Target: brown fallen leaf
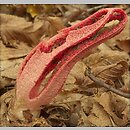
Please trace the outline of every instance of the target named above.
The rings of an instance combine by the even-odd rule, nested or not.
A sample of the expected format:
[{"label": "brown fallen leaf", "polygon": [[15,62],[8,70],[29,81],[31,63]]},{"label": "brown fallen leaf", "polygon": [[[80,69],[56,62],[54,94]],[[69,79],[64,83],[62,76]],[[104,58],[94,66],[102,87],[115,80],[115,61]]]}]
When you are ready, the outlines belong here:
[{"label": "brown fallen leaf", "polygon": [[90,115],[91,111],[93,107],[94,100],[92,96],[88,96],[90,97],[86,97],[85,101],[84,99],[82,100],[81,98],[81,106],[83,111],[86,115],[86,116]]},{"label": "brown fallen leaf", "polygon": [[22,62],[24,57],[31,51],[32,47],[30,47],[25,44],[21,42],[14,48],[10,47],[6,47],[1,40],[0,45],[1,52],[0,59],[0,63],[1,61],[0,68],[0,75],[1,73],[0,78],[1,83],[0,85],[0,89],[5,87],[6,86],[14,85],[15,83],[16,76],[19,68],[20,63]]},{"label": "brown fallen leaf", "polygon": [[118,62],[123,60],[124,62],[124,60],[127,61],[129,60],[129,55],[127,53],[118,51],[114,51],[109,49],[108,50],[104,49],[107,47],[103,48],[99,51],[101,52],[99,52],[92,54],[89,56],[83,59],[83,62],[88,66],[93,67],[100,66],[109,65],[113,63]]},{"label": "brown fallen leaf", "polygon": [[11,89],[13,90],[10,90],[4,94],[0,97],[0,115],[1,119],[0,122],[0,126],[11,127],[9,126],[13,127],[15,126],[19,127],[24,126],[28,127],[41,126],[47,127],[50,126],[47,122],[46,119],[42,118],[44,117],[35,118],[33,117],[32,119],[32,115],[28,112],[30,111],[26,111],[24,114],[24,115],[26,119],[25,121],[20,120],[22,121],[20,121],[13,115],[9,111],[13,105],[13,101],[15,97],[15,89]]},{"label": "brown fallen leaf", "polygon": [[[65,18],[63,19],[66,24],[76,20],[79,19],[81,19],[82,16],[79,15],[83,14],[83,10],[86,10],[87,6],[88,5],[84,5],[82,4],[83,5],[79,4],[72,4],[70,5],[64,5],[64,7],[66,10],[65,14]],[[86,17],[85,15],[84,17]]]},{"label": "brown fallen leaf", "polygon": [[23,58],[18,58],[20,59],[8,60],[1,61],[1,67],[0,71],[1,75],[0,74],[1,83],[0,88],[2,88],[6,86],[14,85],[15,83],[15,81],[19,67],[19,66],[23,60]]},{"label": "brown fallen leaf", "polygon": [[26,128],[26,126],[31,127],[51,127],[48,123],[46,119],[42,117],[38,117],[40,118],[35,118],[31,121],[33,122],[28,123],[24,123],[19,126],[23,126],[23,124]]},{"label": "brown fallen leaf", "polygon": [[64,92],[69,92],[67,93],[75,92],[76,91],[77,93],[78,89],[78,85],[76,85],[72,83],[68,84],[64,84],[63,89]]},{"label": "brown fallen leaf", "polygon": [[9,44],[7,43],[12,40],[17,40],[28,43],[31,46],[36,45],[39,41],[39,40],[43,33],[42,28],[43,26],[41,22],[37,22],[33,23],[31,22],[27,22],[24,18],[11,15],[4,14],[0,14],[1,24],[1,28],[0,28],[2,40],[3,40],[5,44]]},{"label": "brown fallen leaf", "polygon": [[[108,40],[107,45],[109,45],[111,47],[117,46],[122,50],[123,50],[128,53],[129,51],[130,53],[130,44],[129,46],[130,40],[130,32],[129,34],[130,30],[130,25],[129,27],[130,19],[130,15],[128,18],[128,21],[123,31],[118,35],[111,39],[109,39],[109,42]],[[111,24],[113,24],[112,22]]]},{"label": "brown fallen leaf", "polygon": [[[101,52],[99,52],[92,54],[86,58],[83,59],[83,62],[88,66],[91,68],[92,72],[95,76],[100,78],[104,80],[104,82],[108,83],[113,86],[115,81],[121,78],[123,74],[127,71],[128,71],[128,65],[129,55],[126,53],[125,52],[113,51],[109,49],[104,51],[105,50],[101,49]],[[95,87],[99,87],[101,86],[97,86],[91,79],[86,76],[82,82],[82,85],[78,86],[84,88]]]},{"label": "brown fallen leaf", "polygon": [[[128,116],[127,117],[125,112],[125,116],[123,113],[126,108],[127,106],[128,108],[129,100],[129,99],[124,98],[109,92],[106,93],[106,92],[102,94],[99,98],[95,98],[104,109],[112,118],[114,122],[117,126],[125,126],[128,122]],[[127,112],[129,112],[128,110]],[[128,115],[128,113],[126,114]]]},{"label": "brown fallen leaf", "polygon": [[76,81],[75,77],[73,75],[69,74],[65,82],[65,84],[74,84]]},{"label": "brown fallen leaf", "polygon": [[32,4],[34,5],[29,4],[28,6],[27,4],[27,10],[26,8],[27,12],[28,13],[31,15],[32,19],[33,18],[38,15],[42,13],[42,9],[40,5],[38,5]]},{"label": "brown fallen leaf", "polygon": [[[121,97],[120,99],[120,96],[113,94],[112,95],[112,101],[111,101],[113,105],[112,108],[113,106],[114,111],[119,118],[123,118],[121,117],[125,118],[123,117],[124,115],[122,114],[127,107],[130,107],[128,106],[129,102],[129,99],[124,99]],[[127,112],[127,114],[128,114],[128,113]],[[127,115],[125,115],[125,116],[126,116]]]},{"label": "brown fallen leaf", "polygon": [[55,4],[42,4],[44,5],[40,5],[42,6],[45,13],[47,14],[51,13],[55,10],[58,5],[60,6],[62,5],[57,4],[59,5]]},{"label": "brown fallen leaf", "polygon": [[83,110],[81,110],[80,113],[81,116],[78,121],[78,127],[85,127],[96,126],[94,125],[89,121],[88,116],[87,117]]},{"label": "brown fallen leaf", "polygon": [[93,124],[99,127],[110,126],[112,126],[112,124],[108,114],[101,105],[96,102],[94,103],[93,104],[93,108],[90,115],[88,116],[88,120]]},{"label": "brown fallen leaf", "polygon": [[117,46],[121,49],[128,53],[130,53],[130,40],[119,41],[117,40],[118,41]]},{"label": "brown fallen leaf", "polygon": [[69,123],[70,125],[68,126],[73,127],[80,126],[78,125],[79,119],[79,115],[76,113],[72,113],[70,117]]},{"label": "brown fallen leaf", "polygon": [[[0,75],[1,82],[1,86],[0,88],[4,88],[2,87],[7,86],[14,85],[17,73],[19,66],[19,65],[22,61],[25,56],[31,51],[32,47],[30,47],[26,44],[28,43],[18,42],[15,40],[10,40],[10,43],[12,44],[7,43],[5,46],[1,40],[0,46],[1,50],[1,54],[0,58],[1,62],[1,77]],[[11,16],[10,14],[9,18],[7,14],[7,19],[5,15],[3,16],[2,14],[3,25],[2,25],[3,27],[6,26],[12,27],[12,29],[17,27],[13,24],[13,20],[18,20],[16,23],[18,22],[19,25],[21,30],[17,30],[15,31],[21,31],[23,29],[25,29],[24,31],[26,32],[26,30],[29,32],[32,30],[32,24],[27,22],[23,19],[18,17]],[[20,25],[19,21],[21,19],[22,19],[21,22],[22,28]],[[7,20],[11,20],[10,22]],[[55,22],[55,20],[52,21]],[[5,23],[3,22],[6,21]],[[26,23],[28,24],[23,24]],[[35,29],[34,27],[33,29]],[[19,32],[15,32],[17,33]],[[7,40],[9,40],[8,38]]]},{"label": "brown fallen leaf", "polygon": [[10,105],[11,103],[9,102],[12,102],[15,96],[15,89],[13,89],[3,94],[0,98],[0,118],[1,118],[0,122],[0,126],[10,126],[11,125],[9,121],[10,119],[14,120],[14,117],[10,114],[8,112],[9,108],[10,110]]},{"label": "brown fallen leaf", "polygon": [[72,93],[62,91],[59,95],[58,94],[50,104],[54,104],[55,102],[55,104],[66,103],[76,101],[81,101],[79,100],[83,99],[85,100],[85,96],[83,94],[75,93],[70,92]]},{"label": "brown fallen leaf", "polygon": [[[9,78],[0,76],[0,89],[5,88],[7,86],[11,86],[15,85],[16,81],[16,80]],[[8,89],[7,87],[6,92]],[[1,92],[3,93],[2,90]]]},{"label": "brown fallen leaf", "polygon": [[69,75],[72,75],[75,79],[77,83],[80,82],[79,84],[84,80],[85,76],[84,73],[85,75],[86,65],[85,66],[84,62],[80,61],[76,63],[70,72]]},{"label": "brown fallen leaf", "polygon": [[23,17],[26,17],[26,5],[24,4],[8,4],[4,5],[6,4],[2,4],[0,5],[1,13],[4,14],[11,14]]},{"label": "brown fallen leaf", "polygon": [[47,16],[49,17],[44,17],[40,15],[41,16],[37,16],[34,20],[34,23],[37,22],[35,23],[40,22],[42,23],[42,26],[43,36],[46,35],[44,36],[49,36],[50,37],[56,34],[57,34],[57,33],[60,29],[64,28],[64,25],[62,21],[59,17],[55,17]]},{"label": "brown fallen leaf", "polygon": [[104,66],[98,66],[92,69],[93,71],[93,73],[94,75],[103,79],[110,80],[114,81],[120,78],[128,69],[128,63],[125,61],[119,61],[121,62],[115,61],[115,64],[112,64]]},{"label": "brown fallen leaf", "polygon": [[[67,92],[63,90],[60,94],[59,92],[59,96],[58,94],[55,98],[50,104],[54,105],[58,104],[62,105],[63,104],[67,105],[70,109],[72,114],[70,118],[70,125],[73,126],[92,126],[89,124],[91,124],[87,119],[86,115],[90,112],[92,104],[93,99],[92,97],[88,98],[90,97],[83,95],[85,94],[76,93],[76,92],[74,93],[70,91],[67,91]],[[75,118],[75,119],[72,118],[76,117]]]},{"label": "brown fallen leaf", "polygon": [[64,27],[62,21],[57,17],[46,17],[40,20],[36,20],[35,18],[34,23],[30,22],[27,22],[24,18],[11,15],[4,14],[0,14],[1,26],[1,28],[0,28],[2,40],[3,40],[5,44],[7,44],[11,41],[14,40],[18,40],[27,43],[31,46],[34,46],[38,44],[40,40],[40,39],[43,35],[47,35],[51,36],[57,33],[57,31],[63,28]]},{"label": "brown fallen leaf", "polygon": [[[42,109],[42,112],[45,114],[41,115],[45,118],[46,118],[47,121],[50,125],[55,127],[56,126],[67,126],[69,125],[70,115],[71,117],[71,112],[67,105],[63,104],[65,105],[61,105],[61,104],[59,105],[48,105],[43,108],[45,109]],[[45,116],[48,115],[47,117]]]},{"label": "brown fallen leaf", "polygon": [[7,47],[6,44],[5,46],[1,40],[0,43],[0,50],[1,52],[0,61],[5,60],[9,60],[13,59],[22,58],[24,57],[31,51],[32,47],[30,47],[24,43],[23,42],[19,42],[19,44],[17,44],[14,48],[12,47]]},{"label": "brown fallen leaf", "polygon": [[127,93],[130,93],[130,72],[128,71],[122,76],[123,84],[124,84],[122,88],[120,89],[123,91]]},{"label": "brown fallen leaf", "polygon": [[31,122],[32,122],[33,115],[31,114],[30,110],[25,110],[24,112],[23,110],[23,115],[25,119],[28,123]]}]

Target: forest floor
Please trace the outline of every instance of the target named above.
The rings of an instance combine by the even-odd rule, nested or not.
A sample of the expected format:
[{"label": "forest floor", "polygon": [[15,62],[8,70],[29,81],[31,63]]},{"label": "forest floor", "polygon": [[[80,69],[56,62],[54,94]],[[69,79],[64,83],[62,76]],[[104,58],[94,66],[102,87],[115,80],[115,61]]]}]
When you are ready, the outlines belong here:
[{"label": "forest floor", "polygon": [[[73,127],[81,126],[92,126],[96,127],[101,126],[105,127],[106,126],[123,126],[127,127],[130,126],[130,103],[129,98],[125,98],[125,94],[121,96],[117,93],[115,93],[107,89],[101,84],[99,84],[92,80],[86,73],[87,67],[90,67],[92,72],[95,79],[102,79],[105,83],[114,88],[125,93],[130,94],[130,57],[129,59],[130,51],[130,23],[130,10],[129,5],[63,5],[57,4],[59,5],[0,5],[1,12],[0,17],[1,23],[0,32],[1,30],[0,39],[0,92],[1,100],[0,98],[1,111],[0,115],[1,120],[0,122],[0,126],[28,126],[32,127],[35,126],[39,127],[46,126],[62,126],[66,127],[75,126]],[[25,121],[13,120],[7,119],[8,111],[9,108],[8,103],[12,97],[15,97],[16,81],[16,77],[18,72],[19,66],[23,60],[26,55],[42,40],[46,40],[55,35],[60,30],[66,27],[70,26],[84,19],[92,14],[102,8],[121,8],[127,13],[128,17],[128,22],[124,30],[118,35],[97,47],[90,55],[77,62],[69,74],[67,79],[63,87],[62,92],[57,95],[51,103],[43,107],[40,114],[39,118],[33,118],[27,114],[25,115],[26,119]],[[108,26],[115,24],[115,21],[112,21]]]}]

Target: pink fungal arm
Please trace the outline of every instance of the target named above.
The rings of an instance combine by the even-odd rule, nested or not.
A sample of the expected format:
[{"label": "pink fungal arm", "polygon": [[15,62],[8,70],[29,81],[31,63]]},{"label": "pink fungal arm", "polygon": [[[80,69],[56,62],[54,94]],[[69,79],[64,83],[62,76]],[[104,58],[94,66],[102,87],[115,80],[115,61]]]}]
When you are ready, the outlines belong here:
[{"label": "pink fungal arm", "polygon": [[[34,110],[39,108],[41,105],[45,105],[49,103],[60,91],[70,71],[76,62],[78,61],[85,56],[90,54],[92,49],[96,47],[100,44],[109,39],[120,33],[124,28],[127,21],[127,16],[125,12],[121,9],[117,8],[108,8],[100,10],[79,23],[67,28],[63,29],[62,30],[58,32],[58,34],[48,40],[46,45],[44,42],[39,43],[26,57],[21,65],[17,78],[16,85],[16,101],[18,101],[23,107]],[[47,83],[41,91],[39,93],[39,89],[42,81],[44,80],[48,73],[52,71],[53,70],[54,70],[51,77]],[[102,30],[102,28],[109,22],[113,20],[117,20],[120,22],[111,29],[106,30]]]}]

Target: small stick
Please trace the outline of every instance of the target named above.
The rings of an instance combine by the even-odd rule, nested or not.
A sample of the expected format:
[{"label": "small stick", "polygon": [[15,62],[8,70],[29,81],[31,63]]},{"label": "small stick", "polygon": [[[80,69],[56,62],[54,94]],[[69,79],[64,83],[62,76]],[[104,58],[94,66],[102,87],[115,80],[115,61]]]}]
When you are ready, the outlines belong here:
[{"label": "small stick", "polygon": [[111,86],[107,84],[102,80],[95,77],[92,73],[90,68],[88,66],[88,69],[86,71],[87,76],[93,81],[99,85],[105,88],[106,88],[111,91],[117,94],[126,98],[130,98],[130,94],[128,93],[126,93],[122,91],[118,90]]},{"label": "small stick", "polygon": [[[102,8],[104,8],[112,6],[113,5],[99,5],[94,7],[93,7],[89,9],[80,9],[76,11],[71,13],[69,17],[68,15],[68,17],[64,19],[64,23],[65,25],[69,23],[67,22],[71,22],[75,20],[76,18],[77,20],[77,17],[81,16],[80,19],[84,19],[84,18],[89,16],[92,12],[96,12],[98,10]],[[84,15],[81,15],[82,14]]]}]

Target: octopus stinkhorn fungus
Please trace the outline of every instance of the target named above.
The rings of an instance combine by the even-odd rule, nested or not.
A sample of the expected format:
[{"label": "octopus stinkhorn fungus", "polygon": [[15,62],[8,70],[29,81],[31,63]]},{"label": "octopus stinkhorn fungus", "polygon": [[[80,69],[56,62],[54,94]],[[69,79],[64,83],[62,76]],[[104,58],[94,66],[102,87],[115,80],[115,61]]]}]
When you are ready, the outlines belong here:
[{"label": "octopus stinkhorn fungus", "polygon": [[[16,83],[16,98],[14,108],[24,110],[26,109],[33,110],[31,111],[40,109],[40,106],[48,104],[61,90],[64,83],[70,71],[76,62],[85,56],[90,54],[92,49],[96,47],[100,44],[109,39],[120,33],[124,28],[126,24],[127,20],[127,15],[122,9],[118,8],[105,8],[107,9],[102,9],[98,11],[82,21],[70,27],[65,28],[59,31],[57,35],[54,36],[47,41],[43,41],[36,46],[26,57],[20,67],[17,78]],[[52,76],[42,90],[39,91],[41,83],[45,78],[49,72],[52,72]],[[118,24],[109,29],[104,29],[104,26],[108,23],[114,20],[119,20]]]}]

